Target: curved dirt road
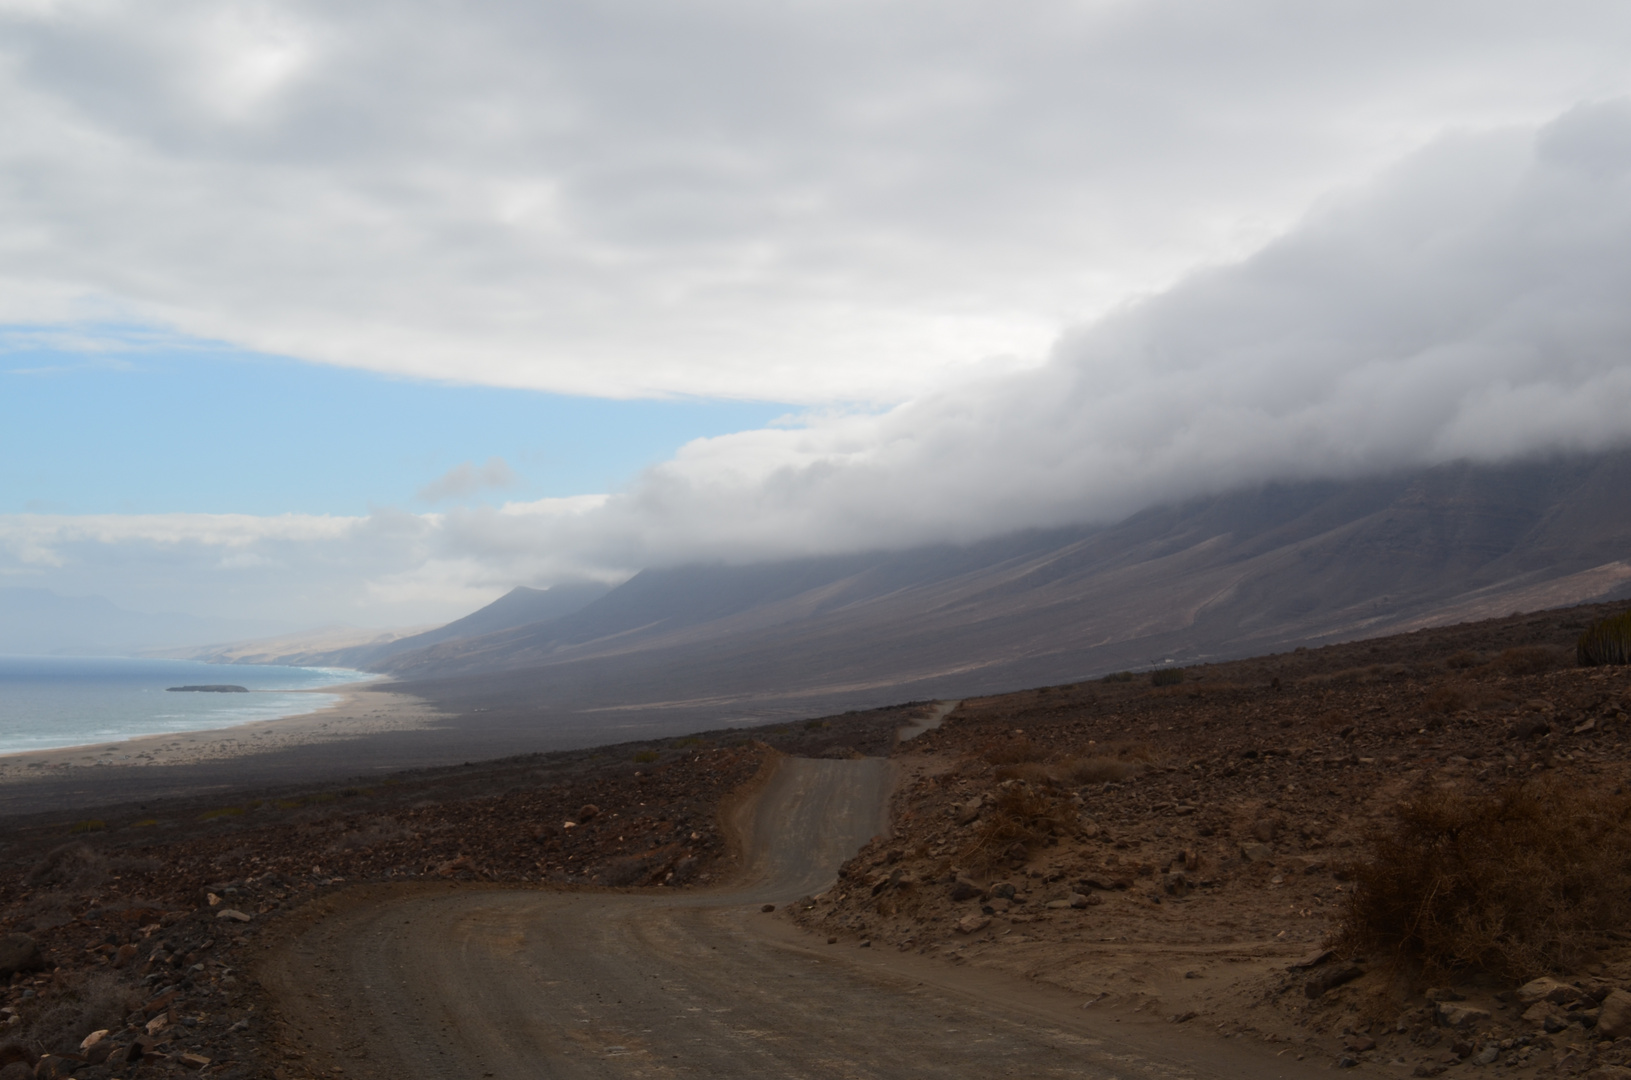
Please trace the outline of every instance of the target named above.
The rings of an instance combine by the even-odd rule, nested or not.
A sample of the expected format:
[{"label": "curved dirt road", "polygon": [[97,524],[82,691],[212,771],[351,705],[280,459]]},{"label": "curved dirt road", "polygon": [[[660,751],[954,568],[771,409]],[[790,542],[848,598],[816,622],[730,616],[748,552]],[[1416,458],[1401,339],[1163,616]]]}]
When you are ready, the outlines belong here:
[{"label": "curved dirt road", "polygon": [[890,777],[888,761],[786,760],[738,822],[748,841],[745,875],[727,891],[662,895],[502,889],[453,885],[360,891],[269,958],[260,973],[313,1070],[351,1077],[473,1078],[596,1077],[1127,1077],[1267,1077],[1312,1074],[1313,1067],[1165,1025],[1137,1026],[1089,1015],[1065,992],[914,956],[822,944],[759,910],[759,904],[801,896],[831,883],[837,864],[885,827]]}]

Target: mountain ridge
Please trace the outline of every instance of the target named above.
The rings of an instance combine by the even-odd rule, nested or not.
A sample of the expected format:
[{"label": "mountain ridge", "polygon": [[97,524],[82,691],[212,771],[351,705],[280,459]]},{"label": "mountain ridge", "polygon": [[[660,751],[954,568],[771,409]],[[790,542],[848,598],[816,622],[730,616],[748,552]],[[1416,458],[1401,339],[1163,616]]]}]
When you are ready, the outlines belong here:
[{"label": "mountain ridge", "polygon": [[1110,670],[1233,657],[1302,644],[1320,644],[1471,618],[1631,595],[1631,476],[1631,451],[1491,465],[1456,463],[1379,477],[1273,484],[1146,510],[1115,525],[1034,530],[972,544],[805,559],[744,567],[694,566],[644,571],[582,610],[550,622],[398,653],[378,668],[445,706],[588,713],[707,708],[748,716],[855,707],[908,697],[962,696],[1080,678]]}]

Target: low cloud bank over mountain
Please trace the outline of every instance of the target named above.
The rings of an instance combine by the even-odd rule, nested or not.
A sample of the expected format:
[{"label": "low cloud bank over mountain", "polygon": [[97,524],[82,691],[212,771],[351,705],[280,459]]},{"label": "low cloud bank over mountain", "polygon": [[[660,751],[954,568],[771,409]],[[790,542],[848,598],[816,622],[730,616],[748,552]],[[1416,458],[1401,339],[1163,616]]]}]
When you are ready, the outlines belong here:
[{"label": "low cloud bank over mountain", "polygon": [[266,616],[296,598],[329,618],[456,611],[511,584],[586,574],[615,579],[640,568],[697,560],[742,561],[980,539],[1030,527],[1112,522],[1149,505],[1271,481],[1350,477],[1463,459],[1481,462],[1604,450],[1631,437],[1631,102],[1584,104],[1540,127],[1447,136],[1367,185],[1336,196],[1250,259],[1209,269],[1062,338],[1040,366],[920,397],[880,414],[809,415],[798,424],[695,442],[618,494],[423,515],[384,510],[360,519],[179,515],[142,518],[18,516],[0,520],[0,569],[97,592],[139,563],[155,589],[195,596],[227,582],[237,603]]}]

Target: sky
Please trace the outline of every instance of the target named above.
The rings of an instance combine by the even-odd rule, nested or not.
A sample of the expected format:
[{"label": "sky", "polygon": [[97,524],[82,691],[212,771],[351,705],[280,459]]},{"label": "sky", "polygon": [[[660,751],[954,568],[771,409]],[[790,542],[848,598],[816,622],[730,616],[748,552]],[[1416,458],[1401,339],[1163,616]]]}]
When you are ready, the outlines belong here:
[{"label": "sky", "polygon": [[108,597],[129,608],[300,625],[418,625],[459,616],[510,588],[697,560],[745,561],[979,538],[1030,526],[1112,521],[1151,504],[1250,484],[1621,446],[1631,429],[1631,9],[1615,2],[945,2],[441,4],[0,0],[0,583]]}]

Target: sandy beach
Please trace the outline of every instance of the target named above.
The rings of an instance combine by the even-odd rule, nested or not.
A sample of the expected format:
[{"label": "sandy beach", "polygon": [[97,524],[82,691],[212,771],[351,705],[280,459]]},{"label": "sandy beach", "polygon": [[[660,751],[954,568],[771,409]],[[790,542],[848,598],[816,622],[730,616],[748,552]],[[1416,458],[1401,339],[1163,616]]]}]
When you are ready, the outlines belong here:
[{"label": "sandy beach", "polygon": [[387,690],[389,680],[380,679],[293,692],[338,696],[339,701],[306,714],[241,724],[224,728],[144,736],[126,740],[0,755],[0,784],[59,774],[69,770],[125,767],[197,765],[370,735],[421,729],[446,716],[421,699]]}]

